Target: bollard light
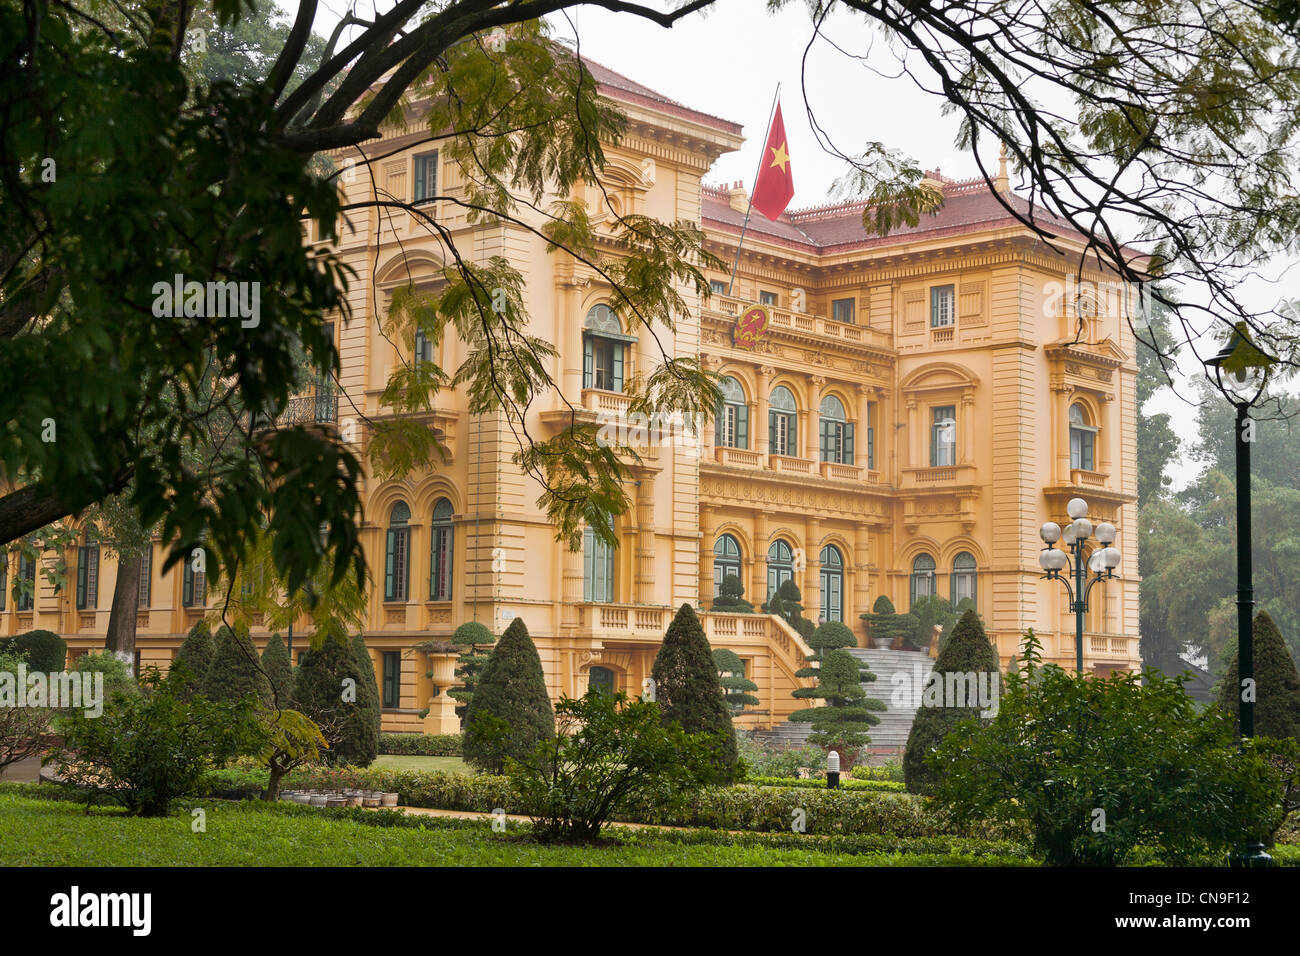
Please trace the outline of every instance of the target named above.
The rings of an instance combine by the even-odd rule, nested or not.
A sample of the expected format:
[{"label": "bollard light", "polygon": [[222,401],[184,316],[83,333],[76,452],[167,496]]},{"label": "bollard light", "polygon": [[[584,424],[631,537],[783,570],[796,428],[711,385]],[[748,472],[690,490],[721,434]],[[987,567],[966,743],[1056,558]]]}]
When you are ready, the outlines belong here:
[{"label": "bollard light", "polygon": [[827,762],[827,785],[829,789],[835,789],[839,787],[840,767],[840,757],[837,751],[833,750],[829,752]]}]

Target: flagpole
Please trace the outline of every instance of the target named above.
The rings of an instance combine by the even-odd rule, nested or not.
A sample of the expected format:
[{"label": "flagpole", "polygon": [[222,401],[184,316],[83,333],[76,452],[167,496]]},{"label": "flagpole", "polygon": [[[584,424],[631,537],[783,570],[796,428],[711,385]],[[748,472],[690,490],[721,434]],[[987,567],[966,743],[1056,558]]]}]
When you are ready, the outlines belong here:
[{"label": "flagpole", "polygon": [[766,157],[767,139],[771,132],[771,126],[779,96],[780,86],[778,81],[769,113],[769,118],[764,128],[767,132],[765,136],[754,178],[749,193],[749,201],[738,244],[734,263],[728,287],[727,295],[731,297],[740,256],[741,249],[752,210],[753,189],[761,172],[763,162]]}]

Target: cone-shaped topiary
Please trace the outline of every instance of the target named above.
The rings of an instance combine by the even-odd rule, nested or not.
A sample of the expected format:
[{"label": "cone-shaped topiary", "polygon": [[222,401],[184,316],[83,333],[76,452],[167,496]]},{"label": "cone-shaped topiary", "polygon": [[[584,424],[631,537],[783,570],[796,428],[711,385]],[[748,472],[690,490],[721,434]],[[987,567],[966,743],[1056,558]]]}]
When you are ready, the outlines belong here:
[{"label": "cone-shaped topiary", "polygon": [[382,704],[372,658],[361,634],[356,634],[352,640],[352,648],[364,677],[358,687],[358,702],[370,719],[377,746],[378,736],[381,732],[382,712]]},{"label": "cone-shaped topiary", "polygon": [[669,626],[652,668],[655,700],[660,706],[664,723],[677,723],[686,733],[715,735],[712,746],[713,762],[719,779],[728,782],[734,779],[737,759],[737,747],[731,715],[725,702],[721,684],[703,628],[692,606],[683,603]]},{"label": "cone-shaped topiary", "polygon": [[237,624],[234,631],[224,626],[219,629],[213,639],[213,655],[206,673],[198,686],[198,692],[212,701],[235,701],[248,696],[254,697],[259,703],[271,704],[271,685],[261,667],[260,658],[244,624]]},{"label": "cone-shaped topiary", "polygon": [[532,753],[539,742],[555,738],[555,718],[539,656],[522,618],[515,617],[492,652],[475,688],[465,713],[463,758],[479,769],[500,774],[507,758],[520,759]]},{"label": "cone-shaped topiary", "polygon": [[196,692],[200,683],[205,679],[215,653],[215,648],[211,631],[206,620],[199,620],[192,627],[179,649],[168,678],[178,683],[178,697],[183,700]]},{"label": "cone-shaped topiary", "polygon": [[375,714],[377,695],[367,695],[364,690],[367,680],[373,685],[373,670],[360,660],[351,642],[346,639],[327,636],[320,647],[304,653],[295,678],[294,708],[317,723],[330,747],[324,754],[326,761],[335,765],[343,763],[366,766],[373,762],[378,750],[378,734]]},{"label": "cone-shaped topiary", "polygon": [[[1259,612],[1253,621],[1255,695],[1255,735],[1279,738],[1290,737],[1300,739],[1300,674],[1275,623],[1267,612]],[[1232,654],[1230,664],[1218,688],[1218,703],[1237,719],[1239,729],[1240,699],[1238,674],[1239,658],[1238,652]]]},{"label": "cone-shaped topiary", "polygon": [[454,711],[464,725],[464,718],[475,688],[489,660],[488,649],[497,642],[495,636],[484,624],[474,621],[461,624],[452,635],[451,643],[466,649],[458,656],[454,675],[461,685],[448,691],[448,696],[459,702]]},{"label": "cone-shaped topiary", "polygon": [[[954,727],[963,720],[980,716],[981,707],[978,698],[981,686],[989,694],[1000,684],[1000,658],[986,637],[982,623],[974,610],[968,610],[959,619],[935,664],[930,682],[925,689],[910,732],[903,760],[904,779],[908,790],[914,793],[927,793],[933,785],[934,775],[924,759]],[[976,698],[972,706],[970,697]]]},{"label": "cone-shaped topiary", "polygon": [[281,709],[288,708],[293,697],[294,674],[287,647],[277,632],[269,638],[261,656],[263,669],[271,683],[275,695],[274,700]]},{"label": "cone-shaped topiary", "polygon": [[818,676],[817,687],[798,689],[793,696],[802,699],[823,699],[827,706],[803,709],[790,714],[789,721],[811,723],[813,731],[808,738],[810,744],[839,752],[844,770],[852,767],[860,749],[871,741],[866,729],[880,721],[873,712],[886,709],[883,702],[868,697],[861,683],[876,679],[869,670],[864,671],[859,661],[841,646],[827,649],[814,673]]},{"label": "cone-shaped topiary", "polygon": [[719,674],[719,680],[724,692],[724,699],[734,716],[741,714],[746,706],[756,707],[761,701],[752,693],[758,689],[756,684],[744,676],[745,671],[744,662],[734,651],[726,648],[718,648],[713,650],[712,654],[715,667]]}]

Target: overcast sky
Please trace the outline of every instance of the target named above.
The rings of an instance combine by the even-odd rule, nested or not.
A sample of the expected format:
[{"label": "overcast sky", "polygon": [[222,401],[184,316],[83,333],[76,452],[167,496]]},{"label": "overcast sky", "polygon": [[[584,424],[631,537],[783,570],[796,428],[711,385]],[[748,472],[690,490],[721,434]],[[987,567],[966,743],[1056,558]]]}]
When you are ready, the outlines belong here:
[{"label": "overcast sky", "polygon": [[[705,181],[721,184],[741,179],[750,188],[774,93],[778,84],[793,170],[796,208],[834,200],[833,183],[848,170],[845,162],[818,143],[805,99],[813,105],[815,121],[834,148],[846,154],[860,153],[867,142],[879,141],[914,158],[924,169],[940,169],[948,178],[965,179],[980,175],[973,154],[956,149],[957,118],[943,113],[943,99],[901,71],[905,51],[890,50],[883,37],[859,19],[841,16],[827,23],[835,44],[821,37],[808,51],[811,28],[805,5],[795,2],[777,15],[768,14],[760,0],[720,0],[708,14],[690,16],[669,30],[632,16],[583,6],[552,18],[556,37],[579,41],[582,54],[685,105],[742,124],[747,144],[739,151],[722,156]],[[1183,386],[1178,396],[1168,390],[1150,403],[1146,411],[1170,411],[1181,436],[1194,434],[1194,408],[1186,402],[1194,393]],[[1173,475],[1176,488],[1187,484],[1198,470],[1192,462],[1181,462]],[[983,143],[980,156],[987,169],[996,169],[998,144]],[[322,10],[315,29],[329,32],[335,17]],[[914,55],[906,62],[925,82],[927,74]],[[1270,309],[1276,300],[1276,287],[1261,289]],[[324,0],[337,13],[345,0]]]}]

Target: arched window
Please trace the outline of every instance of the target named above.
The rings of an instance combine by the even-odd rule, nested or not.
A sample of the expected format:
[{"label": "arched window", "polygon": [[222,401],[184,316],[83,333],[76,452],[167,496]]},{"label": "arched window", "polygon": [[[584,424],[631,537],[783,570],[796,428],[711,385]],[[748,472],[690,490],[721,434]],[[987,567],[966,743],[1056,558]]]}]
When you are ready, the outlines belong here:
[{"label": "arched window", "polygon": [[791,457],[798,457],[797,429],[797,407],[792,393],[786,386],[778,386],[773,389],[769,398],[769,425],[770,449],[772,454]]},{"label": "arched window", "polygon": [[615,676],[613,671],[607,668],[592,666],[589,671],[589,688],[611,695],[615,692]]},{"label": "arched window", "polygon": [[391,508],[389,526],[387,530],[385,556],[385,582],[384,597],[385,601],[407,601],[409,566],[410,542],[409,522],[411,515],[410,509],[404,501],[399,501]]},{"label": "arched window", "polygon": [[925,553],[917,555],[913,562],[910,583],[910,605],[915,605],[920,599],[934,595],[935,591],[935,575],[936,563],[933,557]]},{"label": "arched window", "polygon": [[834,545],[826,545],[820,552],[821,613],[826,621],[843,622],[843,583],[844,575],[842,554]]},{"label": "arched window", "polygon": [[718,596],[721,592],[721,585],[726,576],[731,575],[741,578],[741,553],[739,544],[735,538],[729,534],[724,534],[717,539],[714,548],[714,597]]},{"label": "arched window", "polygon": [[793,551],[790,545],[783,540],[777,539],[769,548],[767,557],[768,575],[768,596],[769,600],[784,582],[793,578]]},{"label": "arched window", "polygon": [[614,552],[611,546],[598,538],[589,526],[584,531],[584,601],[598,603],[611,603],[614,599]]},{"label": "arched window", "polygon": [[98,541],[92,541],[88,532],[78,550],[76,596],[76,608],[81,609],[93,609],[97,607],[99,558],[101,553]]},{"label": "arched window", "polygon": [[1069,409],[1069,432],[1071,469],[1095,470],[1095,444],[1097,429],[1089,424],[1084,406],[1080,403],[1075,403]]},{"label": "arched window", "polygon": [[950,579],[950,600],[954,608],[964,599],[968,598],[973,602],[977,602],[977,587],[976,562],[973,556],[968,552],[961,552],[954,557]]},{"label": "arched window", "polygon": [[453,507],[448,499],[442,498],[435,503],[432,514],[431,531],[431,550],[429,599],[435,601],[451,600],[453,557],[453,528],[452,523]]},{"label": "arched window", "polygon": [[845,409],[839,399],[832,395],[827,395],[822,401],[819,407],[820,431],[820,461],[847,464],[854,464],[854,425],[846,421]]},{"label": "arched window", "polygon": [[718,384],[723,397],[717,408],[715,419],[715,441],[718,446],[744,449],[748,449],[748,409],[743,388],[739,381],[733,377],[728,376],[723,378]]},{"label": "arched window", "polygon": [[618,392],[623,392],[625,364],[628,344],[636,341],[635,337],[624,334],[621,322],[610,307],[604,304],[597,304],[590,309],[584,322],[584,362],[583,387]]}]

